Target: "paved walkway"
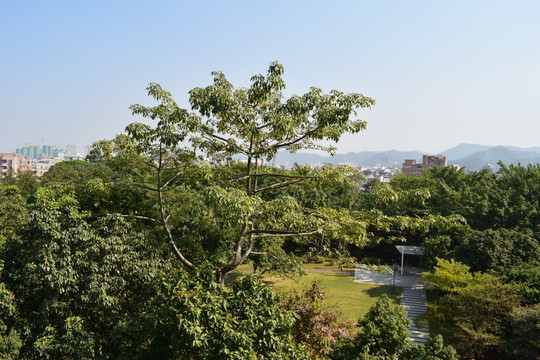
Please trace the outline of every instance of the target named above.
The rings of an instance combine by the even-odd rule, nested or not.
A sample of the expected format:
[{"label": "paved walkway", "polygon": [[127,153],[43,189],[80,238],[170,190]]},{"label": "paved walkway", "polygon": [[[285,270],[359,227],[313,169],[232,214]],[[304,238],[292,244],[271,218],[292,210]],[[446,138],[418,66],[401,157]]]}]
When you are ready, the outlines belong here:
[{"label": "paved walkway", "polygon": [[[404,307],[407,312],[408,317],[412,323],[410,329],[410,338],[411,343],[421,344],[426,342],[429,337],[429,327],[417,327],[416,322],[416,317],[427,311],[426,300],[425,285],[420,282],[421,276],[421,270],[414,268],[405,268],[402,276],[400,272],[396,272],[396,286],[403,287],[400,304]],[[388,285],[392,286],[393,282],[393,275],[378,273],[356,266],[354,282],[382,285]]]}]

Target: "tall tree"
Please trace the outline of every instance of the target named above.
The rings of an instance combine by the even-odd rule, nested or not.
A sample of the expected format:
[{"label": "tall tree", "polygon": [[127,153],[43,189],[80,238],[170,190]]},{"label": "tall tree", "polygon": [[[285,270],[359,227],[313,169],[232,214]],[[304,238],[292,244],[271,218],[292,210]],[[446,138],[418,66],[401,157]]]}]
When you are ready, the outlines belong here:
[{"label": "tall tree", "polygon": [[[282,66],[275,62],[270,64],[267,75],[253,75],[250,88],[234,88],[222,72],[213,72],[214,83],[204,88],[196,88],[190,91],[190,102],[193,112],[180,108],[169,93],[156,84],[150,84],[147,93],[160,103],[152,108],[136,104],[131,107],[134,114],[158,120],[156,128],[135,122],[126,128],[131,141],[131,148],[147,156],[146,164],[155,170],[154,184],[138,184],[156,195],[157,215],[130,215],[162,225],[173,252],[183,265],[190,269],[197,269],[196,259],[188,258],[179,243],[181,231],[174,227],[175,216],[174,205],[169,202],[169,189],[175,186],[191,187],[183,181],[191,171],[198,171],[199,181],[207,181],[201,189],[207,220],[212,222],[221,247],[219,259],[214,259],[218,281],[223,283],[225,274],[234,269],[256,252],[266,256],[277,256],[264,251],[256,251],[265,247],[260,245],[282,238],[316,236],[327,230],[333,236],[343,236],[359,242],[365,229],[359,224],[346,223],[348,214],[321,207],[310,209],[304,208],[295,199],[285,195],[269,200],[265,199],[264,194],[324,177],[346,182],[345,172],[330,168],[315,173],[304,169],[286,174],[270,171],[262,165],[273,158],[279,150],[317,149],[332,153],[336,148],[321,144],[326,141],[338,141],[343,133],[357,133],[365,128],[367,122],[354,118],[357,109],[371,107],[375,101],[358,93],[347,94],[334,90],[327,94],[314,87],[302,96],[294,95],[285,100],[282,91],[285,86]],[[223,177],[216,174],[219,163],[241,155],[245,161],[241,167]],[[203,154],[210,162],[210,166],[195,162],[196,154]]]}]

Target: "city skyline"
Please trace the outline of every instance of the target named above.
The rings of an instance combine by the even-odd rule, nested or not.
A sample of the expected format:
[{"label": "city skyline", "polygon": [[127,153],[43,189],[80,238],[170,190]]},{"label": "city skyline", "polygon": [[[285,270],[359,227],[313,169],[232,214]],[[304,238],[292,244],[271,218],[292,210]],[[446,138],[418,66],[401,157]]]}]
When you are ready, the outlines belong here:
[{"label": "city skyline", "polygon": [[540,146],[536,136],[540,130],[540,122],[536,99],[540,93],[539,45],[540,25],[536,20],[540,4],[533,1],[502,2],[492,1],[439,3],[420,1],[414,3],[347,1],[332,3],[312,1],[259,3],[240,1],[233,4],[210,1],[196,4],[171,1],[74,3],[63,1],[37,2],[0,3],[0,45],[5,53],[0,62],[5,71],[0,89],[0,123],[4,136],[0,143],[0,152],[11,152],[27,143],[75,144],[79,153],[94,141],[112,138],[132,121],[141,120],[132,116],[128,106],[136,103],[153,104],[144,89],[149,82],[157,82],[170,91],[181,107],[188,107],[188,90],[211,84],[211,71],[222,70],[236,87],[247,87],[252,75],[265,72],[270,61],[278,60],[285,68],[286,95],[305,93],[312,85],[327,91],[359,92],[378,101],[372,110],[361,110],[359,117],[368,122],[368,129],[359,134],[345,136],[338,145],[338,153],[392,150],[414,150],[437,154],[460,143],[529,147]]}]

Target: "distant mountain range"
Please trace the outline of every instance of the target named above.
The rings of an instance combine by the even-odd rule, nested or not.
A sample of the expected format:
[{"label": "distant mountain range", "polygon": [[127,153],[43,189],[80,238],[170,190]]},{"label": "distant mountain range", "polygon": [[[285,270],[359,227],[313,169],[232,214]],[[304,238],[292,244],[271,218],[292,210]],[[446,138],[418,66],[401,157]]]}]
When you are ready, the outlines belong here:
[{"label": "distant mountain range", "polygon": [[[441,153],[447,157],[449,164],[454,164],[464,167],[468,170],[473,171],[479,170],[488,164],[494,165],[494,170],[498,170],[497,162],[501,161],[507,164],[520,164],[540,163],[540,147],[523,148],[512,146],[491,146],[472,144],[460,144]],[[332,157],[317,154],[301,153],[292,154],[287,152],[279,152],[275,160],[275,164],[316,164],[320,163],[343,164],[349,164],[359,166],[374,166],[401,167],[405,159],[414,159],[421,162],[422,156],[427,152],[390,150],[377,152],[367,151],[354,153],[338,154]]]}]

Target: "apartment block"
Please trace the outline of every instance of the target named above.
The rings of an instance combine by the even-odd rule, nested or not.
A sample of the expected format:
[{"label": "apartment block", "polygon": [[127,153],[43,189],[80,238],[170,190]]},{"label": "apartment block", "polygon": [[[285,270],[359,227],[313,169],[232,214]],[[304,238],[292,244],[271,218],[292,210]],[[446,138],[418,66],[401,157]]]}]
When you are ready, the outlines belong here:
[{"label": "apartment block", "polygon": [[11,174],[14,175],[21,172],[28,171],[34,171],[34,161],[31,159],[22,155],[14,153],[0,153],[0,179]]},{"label": "apartment block", "polygon": [[408,176],[408,175],[412,174],[419,175],[423,175],[423,170],[431,168],[436,166],[440,166],[447,167],[447,161],[446,156],[440,155],[423,155],[422,163],[417,163],[416,160],[407,159],[403,164],[402,173]]},{"label": "apartment block", "polygon": [[35,168],[34,172],[37,177],[40,178],[49,170],[51,166],[61,161],[60,159],[50,158],[44,158],[46,159],[41,159],[35,162]]}]

